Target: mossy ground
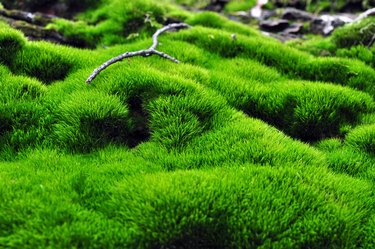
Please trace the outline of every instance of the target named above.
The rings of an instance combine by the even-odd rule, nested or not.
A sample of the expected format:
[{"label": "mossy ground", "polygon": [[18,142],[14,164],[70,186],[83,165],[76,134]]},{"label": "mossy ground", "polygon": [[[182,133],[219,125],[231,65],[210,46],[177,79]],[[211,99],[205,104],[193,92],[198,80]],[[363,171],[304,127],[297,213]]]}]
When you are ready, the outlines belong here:
[{"label": "mossy ground", "polygon": [[[143,34],[134,39],[126,39],[133,26],[119,34],[119,26],[113,27],[113,33],[95,30],[104,22],[117,23],[127,26],[134,16],[117,18],[118,12],[130,14],[126,1],[115,0],[112,5],[124,6],[111,13],[99,8],[85,14],[85,19],[94,13],[96,26],[81,19],[85,42],[90,42],[94,50],[80,49],[26,40],[21,33],[2,24],[0,32],[0,196],[0,248],[373,248],[375,237],[375,200],[374,196],[375,158],[375,102],[375,70],[357,59],[325,58],[305,53],[262,36],[257,31],[212,13],[191,14],[170,4],[165,5],[151,1],[134,1],[132,8],[138,4],[143,12],[134,15],[154,17],[157,24],[141,28]],[[89,86],[84,82],[92,70],[103,62],[123,52],[146,48],[151,44],[150,35],[168,15],[183,17],[193,28],[161,36],[159,49],[179,59],[182,63],[176,64],[158,57],[128,59],[107,68]],[[91,41],[90,25],[99,38]],[[158,11],[160,20],[155,15],[148,10]],[[143,10],[144,5],[159,7]],[[106,48],[101,47],[103,41],[109,41]]]}]

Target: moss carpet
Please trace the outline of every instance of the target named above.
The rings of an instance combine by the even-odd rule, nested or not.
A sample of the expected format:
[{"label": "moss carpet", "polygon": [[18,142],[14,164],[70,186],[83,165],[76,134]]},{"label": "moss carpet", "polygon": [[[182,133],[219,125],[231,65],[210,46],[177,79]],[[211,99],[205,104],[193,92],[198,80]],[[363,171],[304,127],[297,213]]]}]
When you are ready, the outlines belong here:
[{"label": "moss carpet", "polygon": [[[251,27],[231,21],[217,14],[208,12],[191,13],[167,1],[128,1],[113,0],[81,13],[78,21],[57,20],[50,26],[80,40],[92,49],[67,47],[45,42],[30,42],[19,32],[1,23],[0,33],[0,248],[373,248],[375,244],[375,198],[374,194],[375,160],[375,69],[359,57],[321,57],[307,49],[314,46],[309,43],[300,45],[282,44],[264,36]],[[190,29],[161,35],[158,49],[180,59],[180,65],[158,57],[134,57],[108,67],[88,86],[85,81],[95,67],[121,53],[147,48],[152,44],[151,35],[168,18],[177,18],[191,25]],[[336,41],[319,40],[319,44]]]}]

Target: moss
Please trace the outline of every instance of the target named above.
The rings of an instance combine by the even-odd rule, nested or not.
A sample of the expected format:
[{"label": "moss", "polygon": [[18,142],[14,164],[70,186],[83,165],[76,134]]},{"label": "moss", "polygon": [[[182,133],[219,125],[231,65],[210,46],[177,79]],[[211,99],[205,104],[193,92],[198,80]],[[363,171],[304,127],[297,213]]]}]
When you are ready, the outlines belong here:
[{"label": "moss", "polygon": [[351,90],[331,85],[303,82],[291,82],[286,81],[274,83],[271,81],[265,81],[269,84],[264,85],[252,80],[238,80],[232,77],[226,77],[227,72],[225,70],[223,73],[215,72],[209,86],[220,91],[232,105],[250,115],[261,119],[277,127],[292,136],[307,141],[314,140],[332,136],[337,136],[340,132],[340,127],[350,123],[356,123],[359,119],[361,110],[365,113],[371,112],[374,105],[372,97],[363,95],[359,92],[354,92]]},{"label": "moss", "polygon": [[[244,25],[234,23],[216,14],[205,12],[194,14],[165,2],[148,1],[127,3],[116,0],[79,15],[79,22],[55,21],[73,37],[82,37],[81,43],[96,49],[89,50],[60,46],[44,42],[29,42],[11,28],[4,29],[0,39],[9,37],[19,45],[0,66],[0,225],[0,247],[113,248],[170,248],[174,247],[211,248],[356,248],[370,246],[372,242],[374,204],[373,187],[375,174],[372,136],[374,128],[374,69],[354,59],[324,58],[296,50],[264,36]],[[83,83],[96,66],[121,53],[147,48],[151,43],[151,33],[173,13],[193,25],[192,29],[161,35],[158,49],[182,60],[178,65],[156,56],[128,58],[107,68],[89,85]],[[363,45],[339,53],[351,52],[342,56],[367,58],[369,54]],[[315,40],[321,46],[334,54],[338,51],[331,40]],[[147,13],[151,21],[131,29],[132,20],[143,21]],[[126,37],[128,31],[142,34],[137,38]],[[103,44],[122,44],[106,47],[97,46]]]},{"label": "moss", "polygon": [[111,45],[126,42],[134,36],[145,36],[153,33],[160,24],[164,22],[164,9],[161,8],[160,5],[152,1],[133,1],[125,4],[120,0],[115,0],[102,5],[98,8],[87,12],[81,15],[81,20],[76,22],[59,19],[55,20],[54,25],[50,25],[49,28],[54,28],[68,37],[72,42],[76,42],[78,47],[88,47],[93,48],[100,45]]},{"label": "moss", "polygon": [[126,144],[127,140],[127,136],[130,132],[132,125],[128,110],[116,97],[110,96],[97,92],[76,92],[60,105],[57,111],[59,121],[54,126],[54,135],[61,144],[62,147],[66,147],[72,151],[88,152],[105,145],[109,142]]},{"label": "moss", "polygon": [[353,58],[358,59],[364,62],[369,65],[374,65],[374,61],[375,61],[374,57],[373,52],[366,47],[362,45],[358,45],[360,46],[353,46],[347,49],[338,49],[336,52],[336,56],[340,57]]},{"label": "moss", "polygon": [[371,68],[359,62],[344,59],[330,58],[315,58],[307,54],[291,48],[285,47],[274,41],[265,38],[238,36],[238,40],[233,40],[230,33],[206,28],[202,28],[196,27],[196,28],[173,35],[179,39],[195,44],[201,48],[206,49],[223,57],[230,58],[237,56],[248,58],[252,58],[268,66],[274,67],[281,72],[295,78],[319,81],[333,82],[349,86],[361,90],[363,90],[374,96],[375,92],[372,82],[375,77],[375,71]]},{"label": "moss", "polygon": [[248,1],[240,0],[234,0],[234,1],[227,2],[229,3],[225,6],[225,11],[231,12],[240,11],[247,11],[251,9],[251,8],[255,6],[257,1],[253,0]]},{"label": "moss", "polygon": [[46,48],[40,44],[36,44],[34,45],[30,45],[26,47],[16,55],[10,66],[14,73],[23,74],[29,76],[34,77],[48,84],[54,81],[64,79],[70,70],[72,66],[65,58],[54,52]]},{"label": "moss", "polygon": [[375,143],[374,138],[375,140],[375,127],[374,123],[369,125],[365,125],[358,127],[350,132],[346,137],[345,142],[349,145],[355,149],[369,153],[373,155],[375,154],[375,146],[374,148]]},{"label": "moss", "polygon": [[16,101],[25,100],[32,100],[41,96],[45,95],[46,89],[40,82],[24,77],[15,77],[7,76],[9,77],[4,77],[2,82],[0,82],[0,86],[2,90],[0,94],[0,103],[8,103]]},{"label": "moss", "polygon": [[241,34],[249,36],[254,36],[258,37],[260,36],[258,32],[251,28],[243,24],[237,23],[229,20],[215,12],[204,12],[196,14],[185,21],[187,22],[187,23],[194,26],[198,26],[197,25],[206,27],[210,28],[214,28],[224,30],[229,32],[233,32],[235,34]]},{"label": "moss", "polygon": [[15,102],[0,105],[0,121],[1,125],[0,130],[0,138],[1,142],[0,151],[6,149],[10,149],[14,151],[20,151],[28,148],[37,146],[41,144],[49,132],[48,125],[50,121],[50,117],[44,107],[39,104],[29,101],[22,101],[20,102]]},{"label": "moss", "polygon": [[0,23],[1,30],[0,33],[0,45],[1,49],[0,56],[0,62],[3,64],[10,64],[13,59],[16,55],[17,52],[21,50],[24,46],[26,42],[26,40],[22,34],[22,33],[11,28],[7,25],[2,23]]},{"label": "moss", "polygon": [[361,45],[365,46],[372,45],[370,43],[373,37],[375,31],[375,27],[374,23],[375,17],[370,17],[364,19],[357,23],[346,25],[334,31],[332,35],[332,40],[337,47],[342,48],[349,47],[357,45]]},{"label": "moss", "polygon": [[[114,200],[108,204],[109,212],[122,220],[127,220],[129,229],[134,227],[127,240],[129,247],[133,247],[136,243],[144,247],[152,247],[188,245],[197,248],[216,248],[238,246],[245,248],[273,246],[277,248],[294,247],[326,247],[329,240],[329,246],[346,247],[354,246],[353,241],[360,241],[360,234],[353,232],[358,225],[355,220],[367,220],[365,212],[352,212],[360,206],[365,209],[369,207],[365,200],[371,193],[371,187],[354,181],[343,183],[350,179],[344,177],[334,180],[329,175],[319,172],[323,179],[314,176],[313,170],[308,173],[290,170],[263,168],[253,168],[249,165],[245,168],[234,170],[217,170],[202,172],[177,172],[170,174],[159,174],[132,180],[125,180],[116,187]],[[360,196],[361,204],[353,200],[353,195]],[[363,192],[355,188],[351,184],[359,187]],[[340,199],[340,203],[334,202],[336,198]],[[135,190],[129,194],[129,188]],[[143,210],[138,213],[133,210]],[[325,195],[320,191],[324,189]]]}]

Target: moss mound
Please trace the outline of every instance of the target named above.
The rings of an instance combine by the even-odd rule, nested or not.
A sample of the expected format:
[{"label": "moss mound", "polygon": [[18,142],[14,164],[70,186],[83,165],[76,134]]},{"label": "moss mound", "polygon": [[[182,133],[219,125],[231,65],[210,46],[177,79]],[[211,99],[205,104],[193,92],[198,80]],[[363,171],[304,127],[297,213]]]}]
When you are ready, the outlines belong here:
[{"label": "moss mound", "polygon": [[374,155],[375,153],[375,146],[374,148],[375,143],[374,138],[375,140],[375,134],[374,130],[375,126],[374,124],[370,125],[367,125],[361,126],[357,128],[350,132],[346,138],[347,143],[355,148],[371,154]]},{"label": "moss mound", "polygon": [[337,47],[342,48],[351,47],[357,45],[371,46],[372,39],[374,35],[375,29],[374,25],[375,17],[369,17],[364,19],[357,23],[351,24],[338,29],[335,31],[332,37],[332,41],[334,42]]}]

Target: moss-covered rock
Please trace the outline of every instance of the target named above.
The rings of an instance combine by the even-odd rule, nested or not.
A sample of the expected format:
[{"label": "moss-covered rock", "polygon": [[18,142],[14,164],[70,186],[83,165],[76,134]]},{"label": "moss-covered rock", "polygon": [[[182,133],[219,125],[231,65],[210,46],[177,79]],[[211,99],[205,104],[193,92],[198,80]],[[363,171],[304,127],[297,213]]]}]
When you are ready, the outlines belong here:
[{"label": "moss-covered rock", "polygon": [[340,48],[344,48],[353,46],[358,45],[368,46],[372,46],[374,41],[375,25],[374,26],[375,17],[370,17],[362,20],[362,21],[347,25],[343,27],[338,29],[333,33],[332,40],[336,45],[336,46]]}]

